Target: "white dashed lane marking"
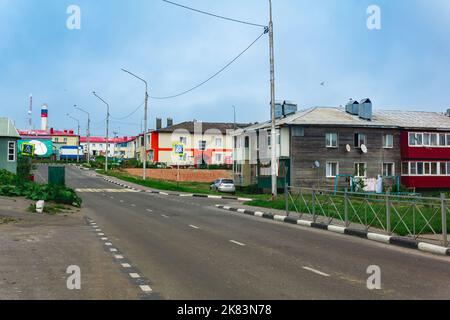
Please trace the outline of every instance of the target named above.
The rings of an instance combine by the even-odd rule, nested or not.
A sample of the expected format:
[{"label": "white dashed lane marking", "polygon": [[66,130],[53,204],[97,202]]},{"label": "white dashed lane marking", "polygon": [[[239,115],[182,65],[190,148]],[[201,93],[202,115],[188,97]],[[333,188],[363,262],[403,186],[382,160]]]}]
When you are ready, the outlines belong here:
[{"label": "white dashed lane marking", "polygon": [[318,270],[308,267],[303,267],[303,269],[314,273],[325,277],[330,277],[330,275],[322,272]]},{"label": "white dashed lane marking", "polygon": [[136,207],[136,205],[135,204],[131,204],[131,207]]},{"label": "white dashed lane marking", "polygon": [[150,209],[145,210],[150,213],[152,213],[154,211]]},{"label": "white dashed lane marking", "polygon": [[190,225],[188,226],[194,229],[198,229],[200,228],[194,225]]},{"label": "white dashed lane marking", "polygon": [[242,243],[234,240],[230,240],[231,243],[241,246],[245,246],[246,245]]},{"label": "white dashed lane marking", "polygon": [[161,217],[166,218],[166,219],[171,218],[169,216],[162,214]]},{"label": "white dashed lane marking", "polygon": [[153,291],[150,286],[146,285],[141,285],[140,288],[144,293],[151,293]]},{"label": "white dashed lane marking", "polygon": [[[134,272],[129,272],[135,270],[132,265],[125,260],[124,256],[119,254],[119,250],[113,247],[113,243],[108,240],[104,233],[95,233],[99,236],[101,236],[101,239],[112,254],[112,255],[120,264],[122,268],[127,269],[129,277],[134,280],[139,282],[136,283],[144,294],[149,294],[153,293],[152,288],[146,284],[141,284],[146,282],[145,278],[141,277],[137,270]],[[93,220],[88,219],[88,223],[97,231],[103,231],[95,228],[99,228]],[[151,212],[153,210],[147,209],[147,211]],[[169,218],[168,216],[162,215],[163,217]],[[135,206],[134,204],[131,206]],[[120,201],[123,202],[123,200]],[[194,227],[196,226],[191,226]]]}]

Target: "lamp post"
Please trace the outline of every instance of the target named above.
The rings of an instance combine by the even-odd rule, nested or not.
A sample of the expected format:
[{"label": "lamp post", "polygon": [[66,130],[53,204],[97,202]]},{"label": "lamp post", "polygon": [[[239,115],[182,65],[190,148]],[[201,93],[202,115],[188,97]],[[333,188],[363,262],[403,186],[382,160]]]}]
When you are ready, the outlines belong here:
[{"label": "lamp post", "polygon": [[109,147],[109,127],[110,109],[110,105],[103,99],[99,96],[97,94],[94,90],[92,94],[105,104],[107,108],[106,127],[106,148],[105,167],[105,172],[108,172],[108,167]]},{"label": "lamp post", "polygon": [[89,165],[90,163],[90,113],[84,110],[76,105],[74,105],[75,108],[84,113],[87,114],[88,118],[87,129],[87,161]]},{"label": "lamp post", "polygon": [[143,166],[143,180],[146,180],[147,159],[147,136],[146,138],[148,123],[148,97],[149,99],[148,90],[148,85],[147,81],[127,70],[122,68],[121,70],[126,73],[127,73],[132,76],[141,81],[145,84],[145,101],[144,122],[144,150],[143,155],[144,153]]},{"label": "lamp post", "polygon": [[[80,121],[76,118],[73,117],[69,114],[67,114],[68,117],[77,122],[78,130],[78,136],[80,140]],[[77,153],[77,163],[79,163],[79,153],[80,145],[80,141],[78,141],[79,143],[78,142]]]},{"label": "lamp post", "polygon": [[275,113],[275,70],[274,63],[275,59],[274,48],[274,32],[273,28],[272,5],[272,0],[269,0],[270,15],[269,28],[269,36],[270,58],[270,76],[271,98],[271,115],[272,119],[271,124],[271,160],[272,182],[272,196],[274,200],[277,196],[277,161],[276,157],[277,145],[276,124]]}]

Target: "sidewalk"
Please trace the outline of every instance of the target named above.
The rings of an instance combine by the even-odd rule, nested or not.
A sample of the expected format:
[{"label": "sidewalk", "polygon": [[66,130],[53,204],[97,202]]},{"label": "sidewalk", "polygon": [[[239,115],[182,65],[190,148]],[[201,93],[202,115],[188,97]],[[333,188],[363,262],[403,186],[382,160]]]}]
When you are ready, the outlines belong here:
[{"label": "sidewalk", "polygon": [[[72,300],[87,299],[139,299],[139,291],[123,275],[118,266],[114,263],[85,222],[82,212],[77,209],[69,213],[55,216],[32,214],[25,212],[31,201],[20,198],[8,198],[0,197],[0,217],[5,216],[16,218],[18,223],[0,224],[0,300],[18,300],[29,299],[33,300],[54,299]],[[82,287],[80,291],[67,289],[66,281],[69,276],[66,272],[67,266],[76,265],[80,267]]]}]

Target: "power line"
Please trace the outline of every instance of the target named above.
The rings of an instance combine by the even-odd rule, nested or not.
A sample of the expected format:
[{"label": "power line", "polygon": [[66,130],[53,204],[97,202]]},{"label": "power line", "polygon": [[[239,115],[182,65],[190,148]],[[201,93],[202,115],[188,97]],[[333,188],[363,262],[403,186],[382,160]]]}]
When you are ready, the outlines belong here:
[{"label": "power line", "polygon": [[215,14],[207,12],[190,7],[166,0],[161,0],[163,1],[170,4],[186,9],[192,11],[210,16],[221,19],[230,21],[247,25],[265,28],[267,28],[267,26],[262,25],[245,21],[235,19]]},{"label": "power line", "polygon": [[175,98],[184,95],[193,91],[204,85],[216,77],[224,71],[243,55],[267,33],[267,29],[265,29],[265,31],[259,36],[245,49],[237,56],[231,61],[217,72],[206,80],[197,85],[192,88],[182,92],[181,93],[169,96],[161,97],[149,97],[152,99],[159,100],[163,100]]},{"label": "power line", "polygon": [[146,102],[142,102],[135,110],[128,115],[124,117],[120,118],[111,117],[113,118],[111,119],[118,120],[124,120],[129,118],[135,114],[144,104]]}]

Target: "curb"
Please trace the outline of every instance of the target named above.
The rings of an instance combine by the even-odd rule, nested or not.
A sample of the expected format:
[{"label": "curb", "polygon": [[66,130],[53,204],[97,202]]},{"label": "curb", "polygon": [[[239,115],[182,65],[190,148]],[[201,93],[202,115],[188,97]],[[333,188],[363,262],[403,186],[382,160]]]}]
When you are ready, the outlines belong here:
[{"label": "curb", "polygon": [[252,201],[252,199],[226,196],[213,195],[201,194],[184,194],[168,193],[163,191],[141,190],[138,189],[123,183],[119,182],[103,177],[104,180],[110,183],[120,186],[124,188],[133,190],[137,192],[143,192],[153,194],[157,194],[167,196],[190,197],[203,198],[214,199],[235,200],[244,202],[248,201]]},{"label": "curb", "polygon": [[414,249],[425,252],[443,256],[450,256],[450,248],[440,246],[418,241],[404,237],[392,236],[368,232],[368,231],[324,224],[303,220],[298,220],[294,218],[285,216],[274,215],[270,213],[266,213],[244,209],[239,209],[221,205],[216,205],[217,208],[225,210],[263,218],[280,222],[285,223],[298,225],[336,233],[370,240],[381,243],[393,245],[405,248]]}]

